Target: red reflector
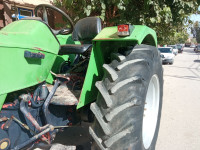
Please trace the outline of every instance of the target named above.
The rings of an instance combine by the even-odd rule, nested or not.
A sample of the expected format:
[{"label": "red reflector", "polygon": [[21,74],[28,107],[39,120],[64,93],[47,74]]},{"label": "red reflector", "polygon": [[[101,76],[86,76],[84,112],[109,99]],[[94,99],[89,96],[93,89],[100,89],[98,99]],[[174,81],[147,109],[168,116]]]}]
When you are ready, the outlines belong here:
[{"label": "red reflector", "polygon": [[129,30],[129,25],[119,25],[118,28],[118,32],[128,32]]}]

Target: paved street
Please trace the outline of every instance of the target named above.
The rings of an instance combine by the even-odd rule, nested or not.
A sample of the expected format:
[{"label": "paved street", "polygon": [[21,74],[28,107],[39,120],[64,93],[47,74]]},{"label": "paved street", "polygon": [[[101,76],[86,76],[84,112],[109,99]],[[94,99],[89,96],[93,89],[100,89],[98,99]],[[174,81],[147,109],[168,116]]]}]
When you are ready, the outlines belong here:
[{"label": "paved street", "polygon": [[175,58],[174,65],[163,65],[164,71],[164,89],[163,106],[160,130],[156,148],[156,150],[200,150],[200,55],[194,53],[193,49],[189,48],[185,48],[183,54],[178,54]]}]

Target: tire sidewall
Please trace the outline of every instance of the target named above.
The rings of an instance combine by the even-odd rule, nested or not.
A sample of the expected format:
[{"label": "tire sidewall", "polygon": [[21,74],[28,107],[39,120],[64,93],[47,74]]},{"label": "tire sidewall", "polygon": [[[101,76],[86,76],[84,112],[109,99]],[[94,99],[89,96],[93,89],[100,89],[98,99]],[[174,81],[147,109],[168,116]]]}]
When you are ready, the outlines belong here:
[{"label": "tire sidewall", "polygon": [[[150,80],[148,82],[149,85],[151,79],[153,75],[157,75],[157,76],[159,80],[159,84],[160,90],[159,90],[160,92],[158,113],[156,127],[154,134],[154,136],[151,143],[150,147],[147,149],[145,149],[143,142],[142,131],[142,127],[141,125],[141,130],[139,130],[140,134],[140,138],[142,138],[138,141],[140,141],[138,145],[139,146],[138,149],[145,150],[154,150],[155,148],[156,143],[157,141],[159,130],[161,117],[162,105],[163,89],[163,72],[160,70],[162,70],[162,66],[160,62],[156,59],[153,64],[153,69],[151,73],[150,74]],[[146,97],[148,88],[147,86],[145,93],[145,97]],[[144,106],[143,108],[143,115],[144,113]],[[143,126],[143,121],[142,124]]]}]

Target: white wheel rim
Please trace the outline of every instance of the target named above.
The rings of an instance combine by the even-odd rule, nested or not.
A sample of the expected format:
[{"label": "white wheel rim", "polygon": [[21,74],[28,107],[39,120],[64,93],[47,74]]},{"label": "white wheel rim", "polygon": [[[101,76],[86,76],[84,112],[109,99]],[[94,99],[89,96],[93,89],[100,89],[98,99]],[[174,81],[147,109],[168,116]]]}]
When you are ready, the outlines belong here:
[{"label": "white wheel rim", "polygon": [[149,148],[151,144],[155,133],[157,122],[159,107],[160,91],[159,80],[157,74],[153,75],[150,81],[147,92],[144,109],[143,123],[142,128],[142,136],[144,148],[147,149]]}]

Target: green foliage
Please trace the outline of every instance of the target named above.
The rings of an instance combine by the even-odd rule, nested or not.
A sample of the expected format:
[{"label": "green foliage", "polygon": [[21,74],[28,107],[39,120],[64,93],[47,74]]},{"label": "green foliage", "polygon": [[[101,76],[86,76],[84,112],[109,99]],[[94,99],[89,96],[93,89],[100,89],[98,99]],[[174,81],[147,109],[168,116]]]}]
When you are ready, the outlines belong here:
[{"label": "green foliage", "polygon": [[197,44],[196,38],[191,38],[191,43]]},{"label": "green foliage", "polygon": [[67,13],[73,18],[75,22],[81,18],[88,16],[100,16],[104,22],[105,26],[111,26],[124,23],[137,24],[141,24],[146,25],[156,30],[158,37],[158,42],[161,44],[166,42],[177,33],[184,33],[185,35],[186,28],[184,28],[186,23],[187,22],[191,23],[188,16],[193,13],[196,13],[197,11],[198,4],[196,0],[55,0],[55,4],[58,6],[61,6],[65,8]]},{"label": "green foliage", "polygon": [[196,38],[197,43],[200,43],[200,25],[198,21],[196,21],[193,25],[193,27],[191,29],[191,33],[193,34],[193,38]]},{"label": "green foliage", "polygon": [[183,30],[182,31],[176,32],[172,35],[174,36],[171,36],[167,37],[165,41],[160,43],[162,44],[161,45],[167,44],[167,45],[171,44],[184,43],[186,42],[188,38],[188,34],[187,31]]}]

